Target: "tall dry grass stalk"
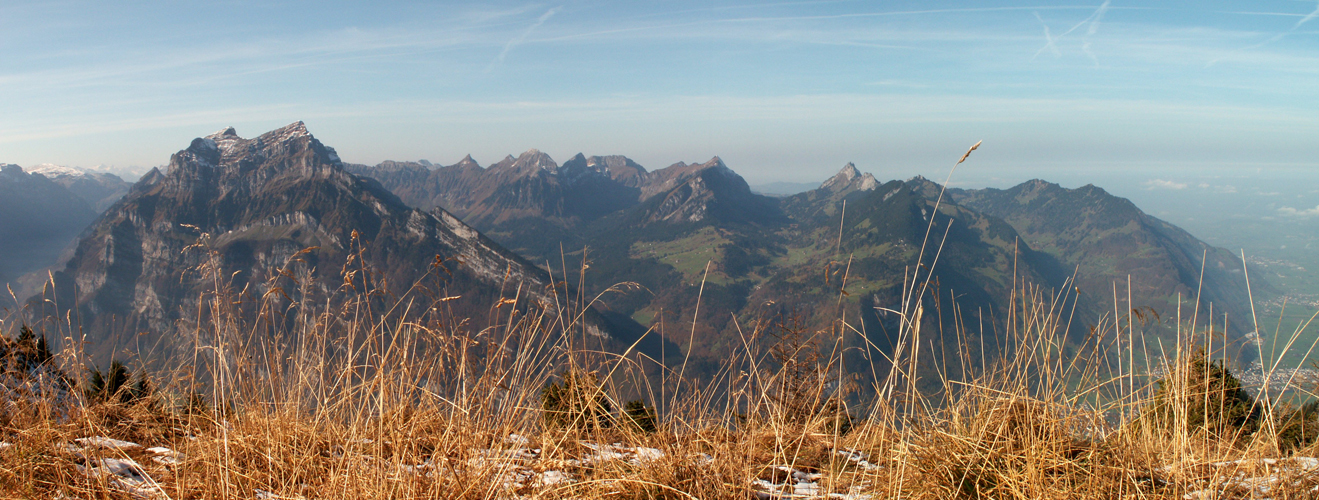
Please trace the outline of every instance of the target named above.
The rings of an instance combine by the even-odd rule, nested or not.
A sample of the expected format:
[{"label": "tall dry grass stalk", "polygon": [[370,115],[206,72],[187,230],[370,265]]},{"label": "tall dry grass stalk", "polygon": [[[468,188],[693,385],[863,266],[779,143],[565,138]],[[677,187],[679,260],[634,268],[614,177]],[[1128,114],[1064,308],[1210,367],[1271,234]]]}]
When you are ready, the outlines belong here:
[{"label": "tall dry grass stalk", "polygon": [[[631,351],[616,355],[590,348],[579,318],[594,300],[561,286],[556,304],[532,303],[515,282],[489,309],[490,326],[476,331],[453,313],[438,267],[403,294],[391,295],[378,282],[360,249],[347,260],[337,284],[318,283],[297,254],[256,290],[236,290],[204,237],[192,250],[204,255],[196,277],[204,284],[181,355],[153,368],[154,396],[126,404],[92,401],[76,384],[44,372],[35,383],[10,369],[0,424],[0,491],[15,497],[119,498],[149,495],[162,498],[735,498],[835,494],[850,498],[1191,498],[1308,497],[1319,482],[1304,461],[1257,460],[1315,454],[1312,443],[1284,449],[1273,403],[1266,398],[1257,409],[1264,419],[1257,432],[1192,417],[1223,401],[1210,392],[1204,363],[1227,352],[1220,329],[1178,314],[1174,344],[1136,358],[1137,313],[1117,310],[1074,341],[1069,295],[1015,280],[1009,309],[997,325],[956,326],[938,337],[953,340],[954,352],[934,357],[927,315],[963,318],[954,301],[933,300],[930,284],[941,247],[931,218],[926,249],[907,277],[902,304],[885,311],[900,319],[896,348],[860,367],[843,363],[847,342],[865,336],[844,314],[823,329],[767,320],[739,326],[742,348],[730,353],[720,372],[697,379]],[[545,417],[541,390],[570,372],[596,374],[582,401],[605,414],[635,397],[661,409],[657,433],[615,419],[612,425],[563,425]],[[67,445],[89,436],[105,436],[179,451],[177,464],[139,448],[95,450]],[[102,458],[134,459],[146,479],[134,489],[112,475],[90,473]],[[81,375],[87,362],[65,317],[64,350],[56,362],[67,373]],[[847,375],[861,370],[886,370],[858,393]],[[974,347],[984,334],[1001,337],[990,354]]]}]

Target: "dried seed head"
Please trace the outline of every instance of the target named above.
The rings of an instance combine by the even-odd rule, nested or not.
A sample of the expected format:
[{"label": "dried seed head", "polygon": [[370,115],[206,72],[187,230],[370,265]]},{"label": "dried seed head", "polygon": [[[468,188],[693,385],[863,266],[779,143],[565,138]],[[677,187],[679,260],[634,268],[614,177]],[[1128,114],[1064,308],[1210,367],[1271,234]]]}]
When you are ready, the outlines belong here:
[{"label": "dried seed head", "polygon": [[965,161],[968,158],[972,151],[976,150],[980,146],[983,141],[979,141],[974,145],[961,157],[957,163],[959,165]]}]

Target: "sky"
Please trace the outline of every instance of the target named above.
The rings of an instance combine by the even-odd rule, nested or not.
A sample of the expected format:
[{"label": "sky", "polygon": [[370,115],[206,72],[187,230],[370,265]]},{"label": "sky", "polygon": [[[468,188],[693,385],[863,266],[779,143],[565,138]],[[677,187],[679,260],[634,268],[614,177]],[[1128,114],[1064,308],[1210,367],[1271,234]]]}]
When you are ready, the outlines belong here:
[{"label": "sky", "polygon": [[[1099,178],[1149,192],[1191,186],[1185,177],[1273,172],[1319,180],[1319,5],[1316,1],[1054,2],[644,2],[554,1],[546,3],[369,2],[111,2],[6,0],[0,3],[0,163],[94,166],[135,174],[165,162],[192,139],[232,125],[246,138],[298,120],[346,161],[371,164],[388,159],[454,163],[468,153],[484,165],[535,147],[561,162],[576,153],[628,155],[650,169],[718,156],[752,183],[820,181],[849,161],[883,179],[923,175],[940,180],[971,143],[985,143],[959,171],[957,183],[1001,186],[1036,177],[1083,184]],[[1304,200],[1287,207],[1303,212],[1316,205]]]}]

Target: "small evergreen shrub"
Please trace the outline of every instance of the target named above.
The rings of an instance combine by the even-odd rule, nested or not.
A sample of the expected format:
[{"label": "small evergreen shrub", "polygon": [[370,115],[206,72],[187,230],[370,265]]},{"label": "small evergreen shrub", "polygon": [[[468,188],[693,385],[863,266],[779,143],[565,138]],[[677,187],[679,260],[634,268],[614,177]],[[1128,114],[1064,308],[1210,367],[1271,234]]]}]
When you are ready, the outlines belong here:
[{"label": "small evergreen shrub", "polygon": [[1312,401],[1297,408],[1284,410],[1281,417],[1277,420],[1278,444],[1282,452],[1288,452],[1311,445],[1319,434],[1319,401]]},{"label": "small evergreen shrub", "polygon": [[15,372],[27,372],[50,362],[54,358],[44,334],[38,338],[31,328],[23,324],[16,340],[7,340],[0,336],[0,356],[3,360],[3,365],[0,370]]},{"label": "small evergreen shrub", "polygon": [[560,382],[551,382],[542,389],[542,408],[545,421],[548,426],[564,428],[589,430],[613,427],[612,406],[604,394],[594,374],[576,369],[572,369],[564,374]]},{"label": "small evergreen shrub", "polygon": [[127,404],[146,400],[154,394],[154,388],[144,374],[134,377],[127,367],[117,360],[113,360],[108,370],[103,371],[98,368],[91,368],[84,392],[86,399],[91,402],[107,402]]},{"label": "small evergreen shrub", "polygon": [[625,405],[623,415],[626,422],[632,425],[637,429],[648,434],[656,432],[657,428],[657,416],[653,407],[647,406],[643,400],[638,399],[630,401]]},{"label": "small evergreen shrub", "polygon": [[1203,348],[1195,353],[1184,369],[1178,370],[1158,382],[1155,396],[1143,412],[1152,427],[1166,431],[1175,431],[1180,416],[1191,433],[1202,430],[1218,436],[1245,435],[1253,434],[1259,427],[1262,417],[1262,411],[1251,396],[1241,387],[1241,383],[1224,364],[1222,360],[1210,361]]}]

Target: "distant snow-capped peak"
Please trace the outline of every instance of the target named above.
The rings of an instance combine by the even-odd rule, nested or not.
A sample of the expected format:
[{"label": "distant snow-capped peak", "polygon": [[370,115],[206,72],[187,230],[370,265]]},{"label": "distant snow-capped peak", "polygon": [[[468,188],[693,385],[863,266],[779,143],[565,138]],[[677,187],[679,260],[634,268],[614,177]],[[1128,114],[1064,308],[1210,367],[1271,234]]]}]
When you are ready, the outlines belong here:
[{"label": "distant snow-capped peak", "polygon": [[91,173],[84,169],[73,167],[69,167],[46,163],[43,163],[25,170],[30,174],[40,174],[50,179],[54,179],[66,177],[90,177]]}]

